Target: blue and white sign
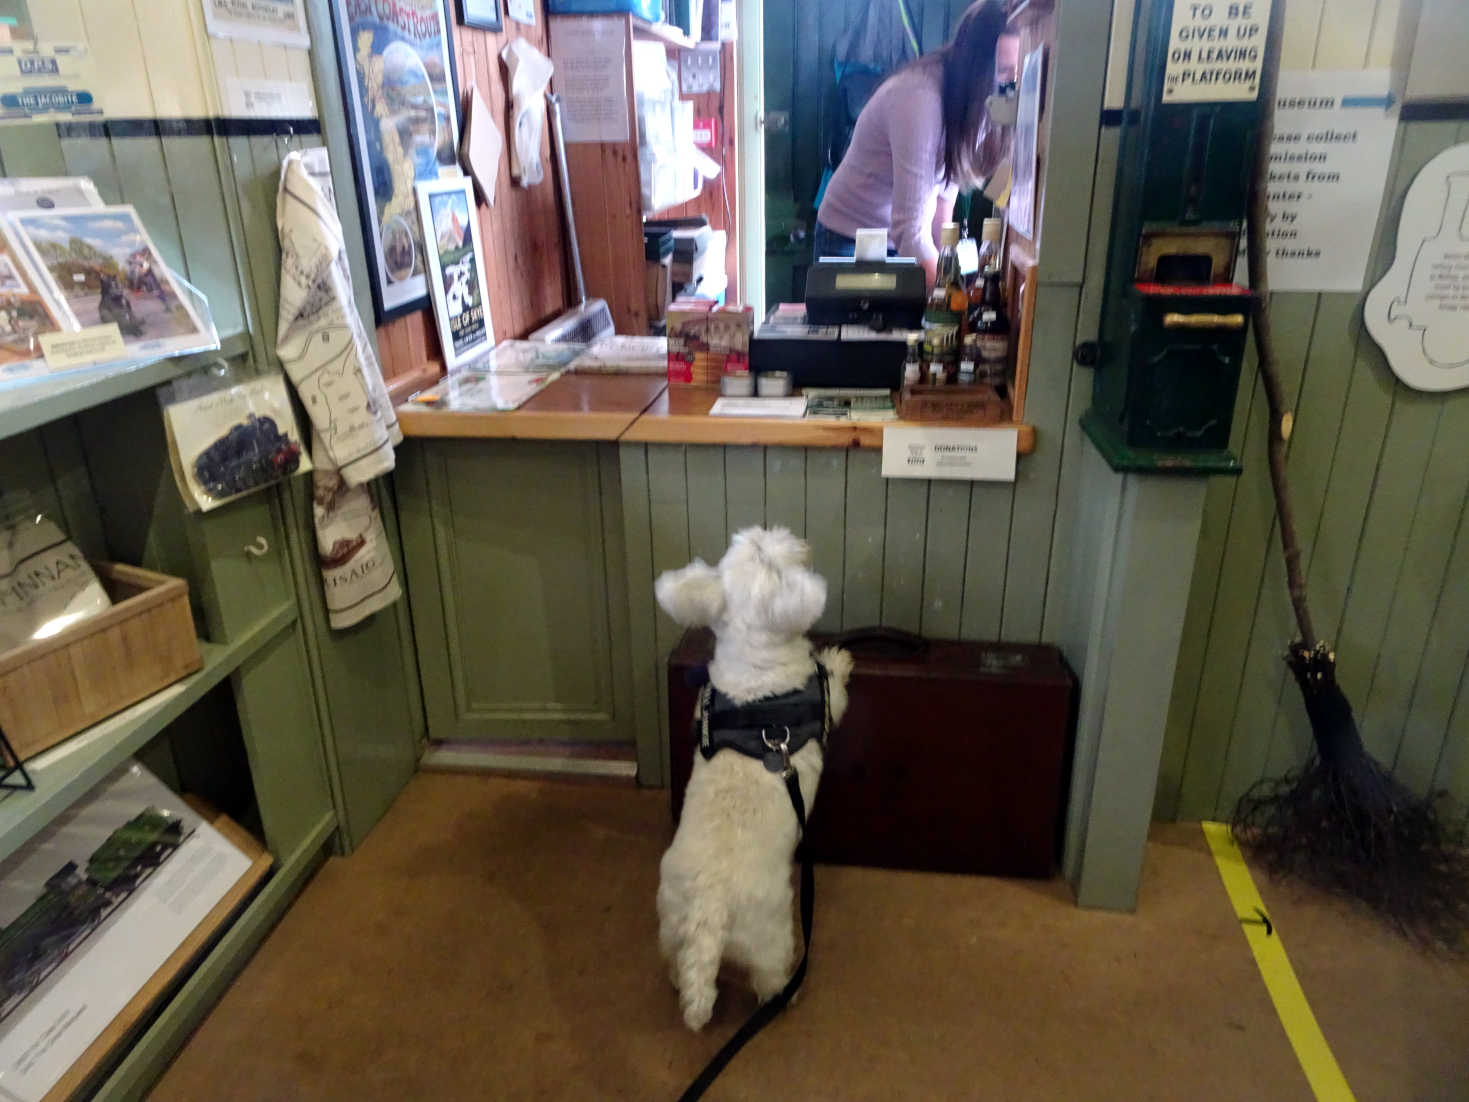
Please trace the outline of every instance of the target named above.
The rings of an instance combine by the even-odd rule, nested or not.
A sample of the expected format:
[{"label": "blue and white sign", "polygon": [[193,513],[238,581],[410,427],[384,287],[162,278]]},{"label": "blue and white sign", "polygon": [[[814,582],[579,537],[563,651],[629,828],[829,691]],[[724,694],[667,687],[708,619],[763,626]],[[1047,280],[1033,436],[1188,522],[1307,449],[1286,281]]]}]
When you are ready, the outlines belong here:
[{"label": "blue and white sign", "polygon": [[0,124],[63,120],[87,120],[99,118],[103,115],[86,46],[81,44],[18,42],[13,44],[0,44]]}]

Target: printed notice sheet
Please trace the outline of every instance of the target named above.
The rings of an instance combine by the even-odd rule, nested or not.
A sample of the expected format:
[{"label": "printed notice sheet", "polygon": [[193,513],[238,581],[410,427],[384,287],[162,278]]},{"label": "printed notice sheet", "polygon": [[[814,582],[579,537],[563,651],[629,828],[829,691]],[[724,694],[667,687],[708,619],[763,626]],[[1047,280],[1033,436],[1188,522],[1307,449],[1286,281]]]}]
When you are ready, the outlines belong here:
[{"label": "printed notice sheet", "polygon": [[1280,72],[1268,184],[1268,216],[1269,270],[1271,289],[1278,291],[1360,291],[1385,185],[1398,119],[1387,70],[1363,71],[1286,71]]},{"label": "printed notice sheet", "polygon": [[565,142],[623,142],[629,139],[625,17],[572,16],[551,20],[552,59],[555,65],[554,90],[561,99]]}]

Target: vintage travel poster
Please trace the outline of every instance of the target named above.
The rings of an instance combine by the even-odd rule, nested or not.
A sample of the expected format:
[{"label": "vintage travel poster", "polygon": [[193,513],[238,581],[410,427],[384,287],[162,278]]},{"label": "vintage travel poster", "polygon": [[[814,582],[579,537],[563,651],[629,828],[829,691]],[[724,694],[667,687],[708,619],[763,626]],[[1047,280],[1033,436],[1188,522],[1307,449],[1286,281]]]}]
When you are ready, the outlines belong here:
[{"label": "vintage travel poster", "polygon": [[427,293],[424,247],[415,212],[415,184],[458,175],[458,102],[446,0],[334,0],[340,69],[342,73],[374,300],[379,321],[423,307]]},{"label": "vintage travel poster", "polygon": [[428,253],[435,316],[446,366],[451,371],[489,350],[493,342],[475,204],[469,179],[437,183],[420,184],[418,190],[421,219]]}]

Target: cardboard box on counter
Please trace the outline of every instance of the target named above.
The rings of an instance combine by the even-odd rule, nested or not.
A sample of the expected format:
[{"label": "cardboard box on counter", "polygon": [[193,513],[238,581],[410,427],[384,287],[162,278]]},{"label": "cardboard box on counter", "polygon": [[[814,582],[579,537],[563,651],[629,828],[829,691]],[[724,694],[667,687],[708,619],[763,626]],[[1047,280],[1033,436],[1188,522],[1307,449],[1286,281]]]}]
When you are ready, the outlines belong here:
[{"label": "cardboard box on counter", "polygon": [[729,373],[744,374],[750,370],[750,342],[753,330],[753,308],[748,306],[731,305],[718,307],[711,312],[709,320],[709,341],[711,356],[711,368],[715,369],[716,377],[706,382],[718,382],[718,376]]},{"label": "cardboard box on counter", "polygon": [[669,306],[665,316],[668,347],[667,360],[667,375],[669,383],[686,383],[703,382],[709,373],[710,355],[709,336],[710,316],[714,306],[712,300],[690,299],[675,299]]}]

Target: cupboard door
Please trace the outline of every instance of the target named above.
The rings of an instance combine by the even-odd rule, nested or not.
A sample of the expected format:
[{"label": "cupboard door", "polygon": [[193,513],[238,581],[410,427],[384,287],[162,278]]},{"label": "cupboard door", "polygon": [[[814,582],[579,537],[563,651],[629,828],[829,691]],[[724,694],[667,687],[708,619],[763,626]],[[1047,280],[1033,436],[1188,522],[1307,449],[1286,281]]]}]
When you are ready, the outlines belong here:
[{"label": "cupboard door", "polygon": [[630,677],[627,658],[619,477],[615,450],[590,442],[424,441],[398,483],[419,660],[431,739],[631,741]]}]

